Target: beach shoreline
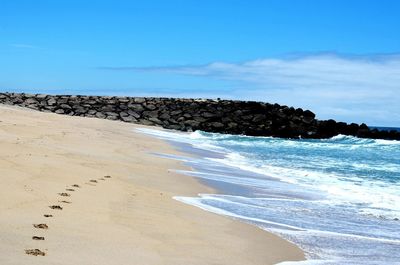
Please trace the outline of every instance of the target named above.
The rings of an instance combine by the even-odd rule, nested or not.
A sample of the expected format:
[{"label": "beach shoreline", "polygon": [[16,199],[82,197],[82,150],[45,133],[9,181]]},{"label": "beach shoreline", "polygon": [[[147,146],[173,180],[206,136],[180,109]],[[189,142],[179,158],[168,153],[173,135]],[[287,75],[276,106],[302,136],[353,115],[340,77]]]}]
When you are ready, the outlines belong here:
[{"label": "beach shoreline", "polygon": [[397,154],[399,141],[369,140],[341,135],[325,141],[284,139],[269,137],[254,137],[209,133],[200,131],[184,133],[146,128],[139,131],[169,142],[179,150],[193,156],[171,155],[164,156],[184,163],[192,169],[177,171],[193,177],[217,190],[211,193],[202,193],[195,196],[176,196],[177,200],[210,212],[228,216],[259,227],[275,234],[301,247],[307,255],[307,261],[295,264],[362,264],[394,264],[399,260],[398,251],[399,242],[397,234],[398,228],[398,190],[395,182],[398,170],[393,154]]},{"label": "beach shoreline", "polygon": [[[274,264],[279,262],[304,259],[304,253],[296,246],[277,236],[250,225],[222,216],[207,212],[174,200],[173,196],[194,196],[200,193],[210,193],[214,190],[191,177],[172,172],[178,169],[188,169],[182,163],[154,155],[154,153],[181,154],[166,142],[138,133],[133,129],[145,126],[99,119],[65,116],[8,106],[0,106],[0,175],[2,182],[0,193],[1,227],[0,264]],[[45,256],[26,255],[25,250],[42,250]],[[37,224],[46,224],[47,229],[36,228]],[[62,210],[48,208],[55,205],[62,206]],[[32,236],[45,239],[33,241]]]}]

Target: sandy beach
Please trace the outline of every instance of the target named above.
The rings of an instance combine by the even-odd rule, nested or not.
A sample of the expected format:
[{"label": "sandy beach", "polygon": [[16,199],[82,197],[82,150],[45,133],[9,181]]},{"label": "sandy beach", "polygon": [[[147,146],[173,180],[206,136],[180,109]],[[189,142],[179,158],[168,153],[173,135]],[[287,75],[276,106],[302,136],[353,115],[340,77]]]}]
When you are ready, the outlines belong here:
[{"label": "sandy beach", "polygon": [[[99,119],[75,117],[33,111],[16,107],[0,106],[0,264],[80,264],[84,265],[117,264],[273,264],[283,261],[304,259],[304,254],[298,247],[276,236],[251,225],[245,224],[232,219],[207,212],[171,199],[176,195],[188,196],[213,191],[194,179],[174,173],[169,169],[183,169],[183,165],[178,162],[154,156],[150,153],[178,153],[168,143],[134,132],[138,125]],[[46,256],[27,255],[25,250],[41,250]],[[48,206],[59,206],[63,209],[52,209]]]}]

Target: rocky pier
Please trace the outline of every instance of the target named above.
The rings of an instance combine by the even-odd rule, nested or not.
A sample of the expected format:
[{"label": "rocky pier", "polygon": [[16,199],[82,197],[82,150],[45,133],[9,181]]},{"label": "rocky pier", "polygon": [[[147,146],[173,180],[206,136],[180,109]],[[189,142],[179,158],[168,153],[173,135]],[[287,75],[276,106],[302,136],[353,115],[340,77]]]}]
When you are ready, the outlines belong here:
[{"label": "rocky pier", "polygon": [[58,114],[115,120],[146,125],[154,125],[169,129],[184,131],[191,131],[200,130],[208,132],[239,134],[254,136],[270,136],[286,138],[311,138],[315,139],[328,138],[341,134],[355,136],[362,138],[368,138],[400,140],[400,132],[394,131],[380,131],[376,129],[370,129],[366,124],[346,123],[333,120],[317,120],[314,113],[310,111],[277,104],[250,101],[170,98],[93,96],[77,95],[55,95],[12,93],[0,93],[0,104],[15,105],[45,112],[53,112]]}]

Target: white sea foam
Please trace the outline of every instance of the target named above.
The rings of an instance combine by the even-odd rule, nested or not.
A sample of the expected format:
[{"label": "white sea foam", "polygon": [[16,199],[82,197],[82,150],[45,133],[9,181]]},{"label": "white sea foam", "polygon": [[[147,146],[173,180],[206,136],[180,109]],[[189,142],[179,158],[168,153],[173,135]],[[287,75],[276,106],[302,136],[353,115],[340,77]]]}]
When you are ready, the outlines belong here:
[{"label": "white sea foam", "polygon": [[159,129],[159,130],[144,128],[137,128],[136,131],[146,134],[154,136],[161,139],[182,143],[189,144],[197,148],[215,152],[225,152],[225,149],[212,144],[210,141],[204,141],[209,138],[204,136],[200,133],[196,131],[191,133],[174,131],[170,131]]},{"label": "white sea foam", "polygon": [[[335,203],[343,203],[348,202],[365,204],[369,208],[364,208],[363,212],[380,216],[386,214],[390,215],[389,218],[400,218],[400,186],[397,184],[389,184],[379,180],[368,182],[363,181],[363,179],[351,176],[351,182],[343,176],[316,171],[268,165],[267,163],[259,165],[239,154],[235,153],[230,153],[223,159],[210,158],[210,160],[230,166],[276,178],[286,182],[300,185],[311,188],[317,188],[322,191],[333,197]],[[379,208],[376,211],[372,208]],[[382,209],[388,210],[385,213]],[[369,168],[367,165],[365,168]]]},{"label": "white sea foam", "polygon": [[[351,166],[356,169],[373,170],[383,170],[393,172],[400,172],[400,164],[386,163],[381,165],[356,162],[336,161],[338,160],[311,161],[308,163],[315,164],[315,170],[297,168],[288,161],[285,167],[272,164],[267,161],[262,161],[251,159],[237,152],[230,152],[225,148],[216,145],[222,140],[224,144],[231,145],[235,144],[239,146],[255,146],[277,144],[281,146],[296,146],[303,145],[313,149],[319,146],[328,144],[337,147],[337,145],[358,145],[363,146],[390,145],[398,145],[400,141],[364,139],[357,138],[352,136],[340,135],[324,140],[320,140],[317,142],[302,142],[295,140],[285,140],[268,137],[257,138],[245,136],[237,136],[196,132],[190,133],[172,132],[164,130],[156,130],[140,128],[139,131],[144,133],[153,135],[161,138],[190,144],[198,148],[207,150],[218,151],[225,154],[225,158],[209,158],[211,161],[229,166],[275,178],[289,183],[296,184],[311,188],[317,188],[326,193],[334,197],[336,203],[343,203],[348,202],[364,204],[368,208],[360,208],[360,211],[366,214],[371,214],[379,217],[387,215],[388,218],[400,218],[400,185],[377,180],[373,180],[366,182],[362,178],[355,176],[338,175],[317,170],[328,165],[329,166]],[[225,175],[224,180],[233,182],[237,184],[256,185],[262,185],[261,181],[257,180],[250,183],[250,179],[244,180],[240,180],[232,178],[228,179]],[[235,141],[234,138],[246,139],[251,141]],[[204,175],[203,178],[211,178]]]},{"label": "white sea foam", "polygon": [[[304,229],[300,227],[271,221],[261,218],[248,217],[250,215],[241,215],[219,207],[210,206],[210,201],[215,201],[233,203],[242,207],[246,206],[232,201],[229,199],[236,198],[248,200],[257,199],[238,196],[213,195],[207,194],[199,194],[199,197],[173,197],[177,200],[200,208],[207,211],[240,219],[254,224],[265,230],[276,233],[293,242],[299,245],[308,252],[308,261],[301,264],[396,264],[392,261],[390,262],[381,257],[379,262],[369,259],[367,254],[365,258],[361,256],[357,262],[348,257],[347,255],[351,256],[351,246],[356,246],[363,250],[365,254],[370,253],[368,247],[377,245],[381,248],[391,248],[391,251],[396,251],[400,246],[400,239],[388,239],[344,233],[332,232],[314,229]],[[326,245],[326,249],[315,249],[316,244]],[[345,242],[348,247],[339,246]],[[375,255],[374,250],[371,250],[371,255]],[[279,200],[286,201],[287,199],[275,199],[274,200]],[[350,248],[349,254],[345,251]],[[258,212],[261,210],[254,209]]]},{"label": "white sea foam", "polygon": [[266,220],[258,218],[252,218],[247,216],[235,214],[229,211],[224,210],[220,208],[210,206],[202,203],[201,199],[209,199],[219,200],[211,197],[207,198],[207,195],[206,195],[200,199],[198,198],[194,197],[190,197],[174,196],[173,198],[178,201],[195,206],[204,210],[218,214],[229,216],[231,217],[249,221],[266,224],[280,226],[278,227],[294,230],[302,230],[301,228],[280,223],[273,222]]},{"label": "white sea foam", "polygon": [[[141,129],[141,132],[172,141],[188,144],[199,149],[217,151],[225,157],[210,157],[186,162],[201,170],[197,172],[180,171],[183,173],[207,180],[222,182],[239,187],[244,187],[253,192],[253,196],[217,195],[203,194],[195,198],[175,197],[176,200],[196,206],[208,211],[241,219],[278,234],[299,245],[307,251],[309,260],[302,264],[395,264],[393,260],[400,257],[398,253],[400,237],[396,231],[400,231],[400,222],[392,220],[400,217],[400,141],[362,139],[350,136],[339,135],[326,140],[289,140],[267,137],[256,137],[225,135],[200,132],[188,133],[178,133],[166,131]],[[235,169],[256,174],[232,174]],[[303,196],[309,193],[319,196]],[[231,169],[227,172],[222,166]]]}]

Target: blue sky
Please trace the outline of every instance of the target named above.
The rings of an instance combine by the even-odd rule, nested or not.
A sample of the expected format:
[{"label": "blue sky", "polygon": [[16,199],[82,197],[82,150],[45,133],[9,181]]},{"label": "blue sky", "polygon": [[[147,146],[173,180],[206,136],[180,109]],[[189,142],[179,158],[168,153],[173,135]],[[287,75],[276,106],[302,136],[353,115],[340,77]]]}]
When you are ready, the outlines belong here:
[{"label": "blue sky", "polygon": [[400,126],[400,1],[312,0],[241,1],[229,0],[109,1],[62,1],[42,1],[0,0],[0,91],[12,91],[38,93],[132,95],[227,98],[257,100],[310,108],[322,119],[333,118],[349,122],[366,122],[373,125]]}]

